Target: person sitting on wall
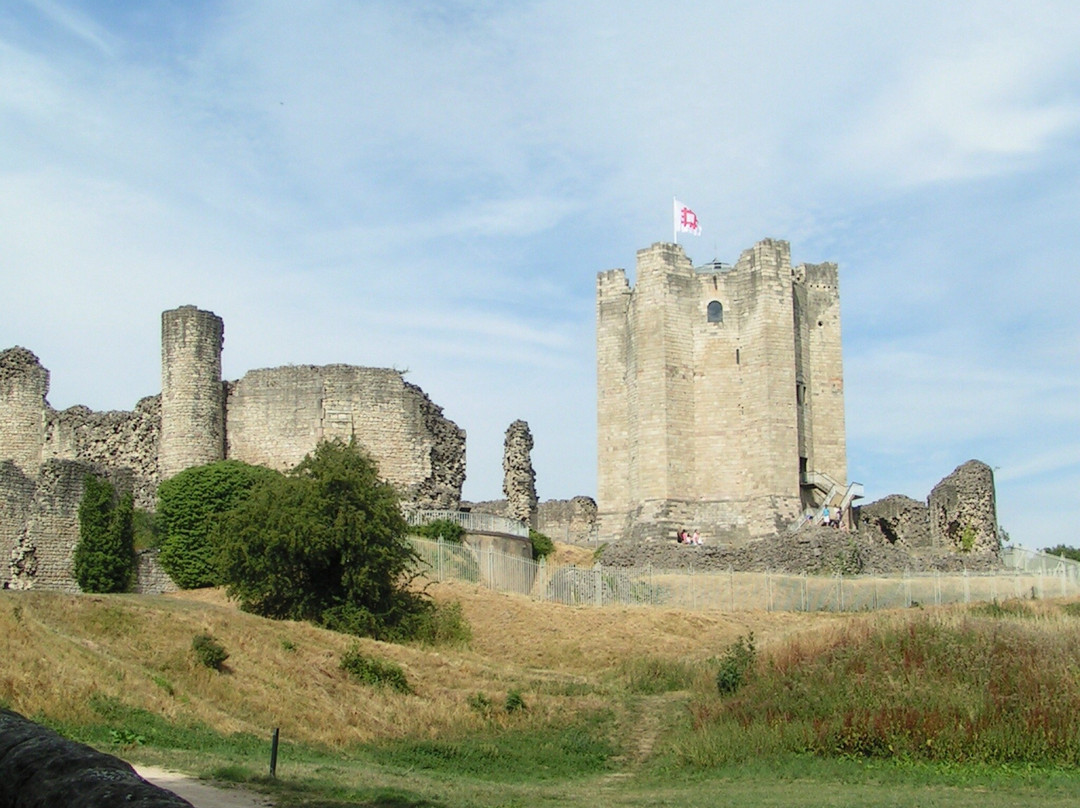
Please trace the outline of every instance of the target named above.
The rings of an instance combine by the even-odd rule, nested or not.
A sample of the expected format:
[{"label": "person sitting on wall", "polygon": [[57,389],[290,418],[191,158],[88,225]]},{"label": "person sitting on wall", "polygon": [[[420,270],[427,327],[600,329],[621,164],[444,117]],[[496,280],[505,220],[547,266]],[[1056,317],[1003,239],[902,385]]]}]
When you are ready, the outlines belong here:
[{"label": "person sitting on wall", "polygon": [[682,544],[686,544],[686,530],[681,528],[678,532],[677,537],[678,543]]},{"label": "person sitting on wall", "polygon": [[703,542],[699,532],[696,528],[690,540],[692,544],[697,545],[703,544]]}]

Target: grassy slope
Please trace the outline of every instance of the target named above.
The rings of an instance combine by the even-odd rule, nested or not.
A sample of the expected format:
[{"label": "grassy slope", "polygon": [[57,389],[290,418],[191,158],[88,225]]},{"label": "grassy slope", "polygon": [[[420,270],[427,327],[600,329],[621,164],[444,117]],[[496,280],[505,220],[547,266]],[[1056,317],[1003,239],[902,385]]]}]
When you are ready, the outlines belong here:
[{"label": "grassy slope", "polygon": [[[265,768],[265,740],[275,725],[293,745],[283,751],[278,799],[308,805],[411,805],[564,804],[585,799],[610,804],[715,804],[717,788],[747,804],[918,805],[930,790],[936,804],[1010,805],[1034,787],[1041,805],[1075,800],[1077,788],[1069,777],[1040,785],[1020,779],[987,795],[981,783],[882,772],[843,762],[776,773],[743,766],[687,776],[685,771],[667,774],[653,765],[686,717],[691,693],[709,689],[709,674],[703,661],[718,656],[734,639],[753,630],[760,649],[783,648],[796,637],[828,636],[854,618],[821,614],[707,614],[631,608],[576,608],[542,604],[473,587],[446,584],[431,589],[437,600],[459,600],[474,632],[469,649],[428,649],[360,640],[363,650],[403,666],[416,693],[409,696],[355,684],[337,667],[341,654],[354,640],[301,623],[267,621],[237,611],[215,590],[160,597],[72,595],[0,592],[0,702],[127,757],[246,780]],[[190,647],[193,635],[209,631],[230,653],[224,675],[196,665]],[[500,708],[511,690],[521,691],[529,709],[509,715]],[[209,727],[170,737],[165,727],[194,725]],[[652,677],[684,677],[677,685],[650,687]],[[493,706],[486,716],[472,706],[481,692]],[[252,739],[218,742],[230,733],[249,733]],[[821,799],[807,799],[807,782]],[[610,760],[593,767],[590,755]]]}]

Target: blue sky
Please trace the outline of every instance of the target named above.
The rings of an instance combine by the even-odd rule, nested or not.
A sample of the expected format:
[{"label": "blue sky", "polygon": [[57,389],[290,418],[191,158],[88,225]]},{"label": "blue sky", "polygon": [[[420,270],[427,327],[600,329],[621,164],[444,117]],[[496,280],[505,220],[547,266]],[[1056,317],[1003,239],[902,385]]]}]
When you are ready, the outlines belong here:
[{"label": "blue sky", "polygon": [[226,320],[224,374],[232,380],[258,367],[339,362],[404,369],[468,434],[467,499],[499,497],[503,433],[516,417],[530,422],[541,498],[595,494],[594,278],[601,269],[632,266],[636,249],[670,239],[672,195],[699,214],[704,235],[681,238],[694,262],[728,261],[763,237],[787,239],[795,261],[840,263],[850,477],[865,483],[868,500],[896,492],[923,499],[938,480],[971,457],[997,468],[999,519],[1016,541],[1034,547],[1080,541],[1080,8],[1075,2],[714,2],[248,2],[8,0],[0,11],[0,347],[30,347],[52,373],[50,404],[122,410],[160,389],[159,312],[186,303],[215,311]]}]

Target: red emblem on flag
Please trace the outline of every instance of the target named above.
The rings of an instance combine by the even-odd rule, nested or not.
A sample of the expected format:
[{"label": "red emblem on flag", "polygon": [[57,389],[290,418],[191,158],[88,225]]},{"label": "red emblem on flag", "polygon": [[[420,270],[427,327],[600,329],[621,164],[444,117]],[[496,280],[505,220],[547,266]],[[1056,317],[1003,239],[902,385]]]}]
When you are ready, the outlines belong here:
[{"label": "red emblem on flag", "polygon": [[675,200],[674,207],[676,232],[688,232],[696,235],[700,235],[701,231],[697,215],[688,207]]}]

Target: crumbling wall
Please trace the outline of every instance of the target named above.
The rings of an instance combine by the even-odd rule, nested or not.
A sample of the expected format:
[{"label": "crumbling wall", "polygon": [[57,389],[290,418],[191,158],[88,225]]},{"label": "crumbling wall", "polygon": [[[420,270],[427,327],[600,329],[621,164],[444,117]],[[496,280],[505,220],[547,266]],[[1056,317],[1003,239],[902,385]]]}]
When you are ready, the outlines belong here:
[{"label": "crumbling wall", "polygon": [[420,387],[406,382],[404,386],[418,412],[427,439],[421,442],[421,451],[426,452],[428,473],[423,479],[412,484],[408,499],[419,507],[438,509],[457,509],[460,505],[461,492],[466,472],[466,443],[464,431],[444,416],[442,407],[435,405]]},{"label": "crumbling wall", "polygon": [[518,419],[511,423],[505,434],[503,466],[504,474],[503,492],[507,502],[507,515],[511,518],[517,519],[535,529],[537,521],[537,507],[538,503],[535,485],[535,474],[531,461],[531,451],[533,447],[533,439],[528,425],[525,421]]},{"label": "crumbling wall", "polygon": [[36,570],[36,562],[32,545],[28,543],[27,530],[30,519],[30,509],[36,487],[34,482],[13,460],[2,460],[0,464],[0,589],[12,588],[13,578],[21,580],[26,574],[33,575]]},{"label": "crumbling wall", "polygon": [[0,499],[15,506],[0,513],[0,535],[16,538],[7,557],[7,579],[4,583],[5,588],[18,589],[40,588],[78,593],[72,566],[74,549],[79,537],[78,509],[83,495],[85,475],[94,472],[94,468],[78,461],[51,459],[44,462],[35,478],[13,474],[10,462],[0,466]]},{"label": "crumbling wall", "polygon": [[137,552],[136,558],[136,579],[132,591],[137,594],[160,594],[178,591],[180,589],[160,564],[158,548],[151,548]]},{"label": "crumbling wall", "polygon": [[597,504],[591,497],[577,496],[567,500],[548,500],[539,502],[537,516],[537,530],[554,540],[569,543],[582,543],[595,542],[597,537]]},{"label": "crumbling wall", "polygon": [[976,460],[971,460],[958,467],[934,487],[928,499],[930,528],[935,543],[955,551],[1000,553],[996,513],[996,503],[993,471],[988,465]]},{"label": "crumbling wall", "polygon": [[291,366],[251,371],[227,388],[227,458],[283,470],[296,466],[322,439],[355,439],[378,463],[380,475],[396,487],[407,507],[457,509],[465,471],[465,432],[443,416],[441,411],[418,387],[406,383],[397,370],[339,365],[320,366]]},{"label": "crumbling wall", "polygon": [[132,491],[136,507],[153,511],[156,506],[156,489],[159,482],[158,455],[161,420],[160,395],[141,399],[132,412],[120,411],[94,412],[84,406],[75,406],[59,412],[49,409],[46,416],[45,442],[42,454],[44,458],[78,460],[105,467],[121,467],[132,470]]},{"label": "crumbling wall", "polygon": [[856,518],[858,533],[869,542],[912,549],[934,546],[930,530],[928,509],[926,504],[902,495],[891,495],[882,499],[856,509],[857,514]]}]

